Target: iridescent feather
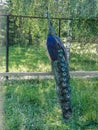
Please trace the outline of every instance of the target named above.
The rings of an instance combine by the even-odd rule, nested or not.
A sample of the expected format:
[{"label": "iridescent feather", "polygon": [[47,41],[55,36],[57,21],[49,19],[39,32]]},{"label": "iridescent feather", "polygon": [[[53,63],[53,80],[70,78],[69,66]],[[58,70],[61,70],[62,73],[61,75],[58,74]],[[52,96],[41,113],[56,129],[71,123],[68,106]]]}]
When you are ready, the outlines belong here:
[{"label": "iridescent feather", "polygon": [[69,121],[68,120],[71,116],[72,115],[71,98],[71,91],[70,82],[69,82],[70,80],[69,69],[67,57],[66,49],[63,44],[59,37],[56,36],[51,33],[50,32],[47,38],[47,44],[46,42],[48,52],[51,60],[52,69],[56,82],[56,87],[59,100],[62,112],[63,117],[65,121]]}]

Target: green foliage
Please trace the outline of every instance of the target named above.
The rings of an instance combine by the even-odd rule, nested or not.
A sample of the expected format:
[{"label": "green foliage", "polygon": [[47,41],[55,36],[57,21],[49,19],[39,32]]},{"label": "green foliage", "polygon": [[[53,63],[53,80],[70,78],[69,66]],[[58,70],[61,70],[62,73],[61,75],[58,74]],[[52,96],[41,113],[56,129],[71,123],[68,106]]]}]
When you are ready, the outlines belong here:
[{"label": "green foliage", "polygon": [[96,17],[97,13],[97,9],[98,3],[96,0],[89,1],[91,0],[73,0],[75,1],[71,0],[42,0],[27,0],[29,1],[25,0],[26,1],[20,0],[21,1],[15,0],[6,0],[9,2],[9,6],[11,11],[10,12],[14,14],[31,15],[44,16],[47,12],[47,7],[49,12],[49,14],[50,12],[53,17],[57,16],[60,17],[70,17],[70,16],[75,18],[76,17],[87,17],[91,18],[92,17]]},{"label": "green foliage", "polygon": [[96,43],[97,42],[96,39],[98,35],[97,31],[98,33],[98,23],[96,18],[94,21],[93,17],[92,19],[81,19],[73,20],[72,23],[72,27],[73,33],[72,31],[73,36],[73,40],[83,43],[90,43],[88,42],[92,43]]},{"label": "green foliage", "polygon": [[[47,28],[46,30],[47,25],[47,21],[46,20],[38,19],[29,18],[17,17],[10,16],[9,19],[9,44],[11,45],[20,44],[24,46],[24,45],[39,44],[44,40],[45,40],[47,33]],[[43,25],[44,22],[44,27]]]},{"label": "green foliage", "polygon": [[[97,10],[98,2],[94,0],[91,1],[87,0],[80,1],[74,0],[66,0],[68,1],[62,0],[64,1],[58,0],[48,0],[50,1],[42,0],[38,1],[32,0],[27,1],[19,0],[21,1],[15,0],[11,0],[10,5],[9,3],[10,14],[23,15],[38,16],[42,16],[47,17],[47,12],[49,13],[51,17],[68,18],[73,18],[71,25],[70,25],[72,29],[73,39],[74,40],[87,43],[87,42],[91,41],[92,42],[96,41],[97,34],[98,30],[97,13],[98,12]],[[44,19],[43,21],[38,19],[37,20],[25,19],[21,18],[23,22],[22,21],[22,25],[20,21],[18,18],[14,20],[17,24],[16,29],[14,29],[14,26],[16,25],[11,25],[16,34],[15,34],[13,38],[14,38],[13,44],[20,42],[18,41],[25,43],[23,44],[27,43],[30,44],[26,41],[28,40],[32,42],[33,42],[32,39],[36,41],[38,40],[36,39],[44,39],[47,33],[48,27],[47,28],[47,23]],[[62,21],[63,24],[61,28],[66,28],[65,32],[63,33],[67,32],[67,35],[65,36],[68,36],[68,31],[70,27],[68,29],[66,23],[67,22]],[[58,24],[54,27],[57,28]],[[56,29],[56,33],[58,33],[57,31]],[[12,40],[9,41],[12,42]],[[18,22],[16,21],[18,20]],[[12,18],[13,20],[13,17]],[[54,23],[55,25],[55,22]],[[16,39],[18,40],[15,40]]]},{"label": "green foliage", "polygon": [[95,0],[81,0],[83,1],[79,0],[73,0],[75,1],[71,0],[70,3],[70,12],[72,17],[88,18],[92,18],[96,17],[97,13],[97,6],[98,2]]}]

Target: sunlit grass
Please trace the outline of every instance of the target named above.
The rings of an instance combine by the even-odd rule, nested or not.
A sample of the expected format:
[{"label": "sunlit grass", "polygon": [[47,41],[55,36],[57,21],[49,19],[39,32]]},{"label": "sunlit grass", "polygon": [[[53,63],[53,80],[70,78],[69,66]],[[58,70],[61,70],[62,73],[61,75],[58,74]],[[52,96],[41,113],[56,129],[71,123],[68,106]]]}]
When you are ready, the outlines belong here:
[{"label": "sunlit grass", "polygon": [[84,71],[88,70],[92,71],[93,70],[98,70],[98,56],[96,52],[96,44],[92,44],[92,45],[88,43],[84,45],[80,43],[79,45],[79,43],[77,44],[73,43],[71,47],[70,62],[69,61],[70,66],[70,70],[86,70]]},{"label": "sunlit grass", "polygon": [[43,71],[44,72],[51,69],[49,64],[49,60],[47,56],[45,48],[41,46],[37,47],[31,46],[23,48],[23,47],[18,46],[18,47],[16,46],[13,50],[13,47],[10,47],[10,53],[11,51],[9,59],[10,60],[9,65],[10,71],[22,71],[26,72],[29,71],[27,72],[31,71],[33,72],[38,71],[36,72],[41,71]]},{"label": "sunlit grass", "polygon": [[67,130],[69,127],[69,130],[86,130],[90,129],[93,130],[97,130],[98,128],[98,86],[98,81],[95,79],[87,80],[81,79],[83,80],[75,79],[71,79],[72,97],[73,117],[70,122],[71,123],[64,123],[61,116],[61,110],[58,102],[58,98],[56,93],[55,84],[54,80],[43,80],[37,79],[35,80],[24,80],[26,81],[21,80],[19,81],[15,80],[9,81],[5,83],[5,101],[4,105],[5,115],[5,124],[6,130],[22,130],[20,129],[27,130]]},{"label": "sunlit grass", "polygon": [[[76,79],[71,79],[72,95],[73,117],[70,122],[70,123],[65,124],[61,116],[61,111],[56,93],[54,80],[43,80],[37,79],[39,80],[13,80],[6,82],[4,86],[5,92],[5,100],[4,104],[5,118],[5,130],[60,130],[73,130],[97,130],[98,128],[98,81],[95,79],[88,80],[80,79],[82,80]],[[51,70],[50,61],[49,61],[45,47],[40,45],[39,47],[33,46],[21,46],[17,45],[19,46],[10,46],[9,51],[9,71],[11,72],[15,72],[15,71],[19,72],[24,71],[24,72],[45,71],[49,71]],[[96,53],[95,55],[95,50],[91,51],[91,53],[79,50],[76,49],[71,51],[70,66],[70,70],[98,70],[98,59]],[[5,47],[1,47],[3,48],[0,48],[0,71],[5,71]],[[91,49],[93,48],[88,48]]]},{"label": "sunlit grass", "polygon": [[[37,72],[41,71],[46,72],[51,70],[50,62],[47,55],[47,51],[45,45],[44,46],[42,45],[36,46],[32,45],[26,46],[14,45],[16,46],[10,46],[9,49],[9,71],[12,72],[33,72],[37,71]],[[82,45],[78,43],[78,44],[73,43],[71,47],[71,51],[69,64],[70,66],[70,70],[98,70],[98,55],[96,54],[95,45],[92,45],[92,46],[88,44],[86,45]],[[4,72],[6,67],[4,66],[6,65],[5,61],[6,57],[5,52],[5,47],[1,47],[0,50],[0,69],[1,73],[2,71]]]}]

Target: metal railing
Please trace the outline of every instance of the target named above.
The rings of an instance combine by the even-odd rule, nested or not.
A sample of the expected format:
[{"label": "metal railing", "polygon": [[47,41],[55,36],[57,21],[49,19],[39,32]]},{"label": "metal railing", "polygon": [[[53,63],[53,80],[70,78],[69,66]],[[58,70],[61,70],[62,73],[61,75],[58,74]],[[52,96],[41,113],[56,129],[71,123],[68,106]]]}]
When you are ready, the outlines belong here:
[{"label": "metal railing", "polygon": [[[6,17],[6,73],[3,74],[2,72],[0,75],[3,75],[7,77],[11,74],[12,75],[16,74],[17,76],[17,72],[13,74],[13,73],[10,72],[11,73],[8,73],[9,71],[9,61],[10,63],[9,58],[9,48],[10,44],[9,46],[10,42],[9,38],[10,36],[10,32],[9,34],[10,28],[9,27],[11,23],[10,24],[10,19],[15,18],[34,19],[32,20],[36,19],[34,20],[38,19],[43,20],[47,20],[47,17],[42,17],[32,16],[28,16],[14,15],[0,15]],[[83,71],[79,71],[81,72],[72,72],[72,75],[76,75],[74,76],[79,75],[85,76],[84,75],[86,76],[84,77],[90,77],[94,76],[95,73],[95,77],[98,77],[98,71],[94,72],[96,71],[89,72],[88,70],[86,73]],[[62,25],[62,21],[66,20],[64,21],[72,20],[74,19],[66,18],[60,18],[54,17],[56,18],[51,18],[52,20],[56,20],[58,24],[57,27],[58,25],[57,29],[58,27],[58,35],[60,38],[61,34],[61,30],[62,32],[61,28],[63,28]],[[28,76],[28,72],[26,73],[21,73],[20,71],[20,75],[24,75],[22,74],[26,75],[27,74]],[[50,71],[48,74],[48,72],[44,72],[48,75],[50,75]],[[94,18],[94,20],[98,20],[98,18]],[[30,73],[32,75],[36,75],[34,73]],[[41,73],[37,73],[37,75],[43,74]]]}]

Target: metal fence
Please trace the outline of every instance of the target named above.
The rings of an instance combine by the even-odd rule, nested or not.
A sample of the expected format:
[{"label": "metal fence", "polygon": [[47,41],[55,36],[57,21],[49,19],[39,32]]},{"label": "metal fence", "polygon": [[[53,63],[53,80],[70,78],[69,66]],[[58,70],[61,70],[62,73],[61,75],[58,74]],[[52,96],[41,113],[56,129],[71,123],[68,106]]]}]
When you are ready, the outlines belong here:
[{"label": "metal fence", "polygon": [[[46,72],[51,71],[50,62],[48,59],[47,52],[45,45],[47,36],[48,28],[48,22],[47,17],[39,17],[27,16],[7,15],[3,15],[5,16],[0,16],[1,22],[3,18],[4,19],[2,23],[3,26],[0,26],[4,28],[0,31],[3,37],[4,37],[1,43],[0,44],[1,48],[0,49],[0,61],[1,59],[0,65],[1,63],[0,71],[3,72]],[[66,47],[67,45],[67,39],[69,31],[68,21],[71,20],[72,30],[72,35],[73,39],[70,46],[70,60],[69,58],[70,71],[98,71],[98,35],[96,31],[95,33],[95,38],[94,35],[90,36],[88,32],[89,28],[87,25],[86,30],[87,31],[82,31],[86,29],[77,27],[77,22],[78,24],[79,19],[75,19],[61,18],[52,18],[52,19],[56,34],[61,37],[61,38],[64,43]],[[95,24],[98,20],[97,19],[93,19],[91,24]],[[89,19],[81,19],[80,24],[87,20],[89,21]],[[76,33],[75,27],[77,28],[77,32]],[[2,31],[3,30],[4,33],[2,34]]]}]

